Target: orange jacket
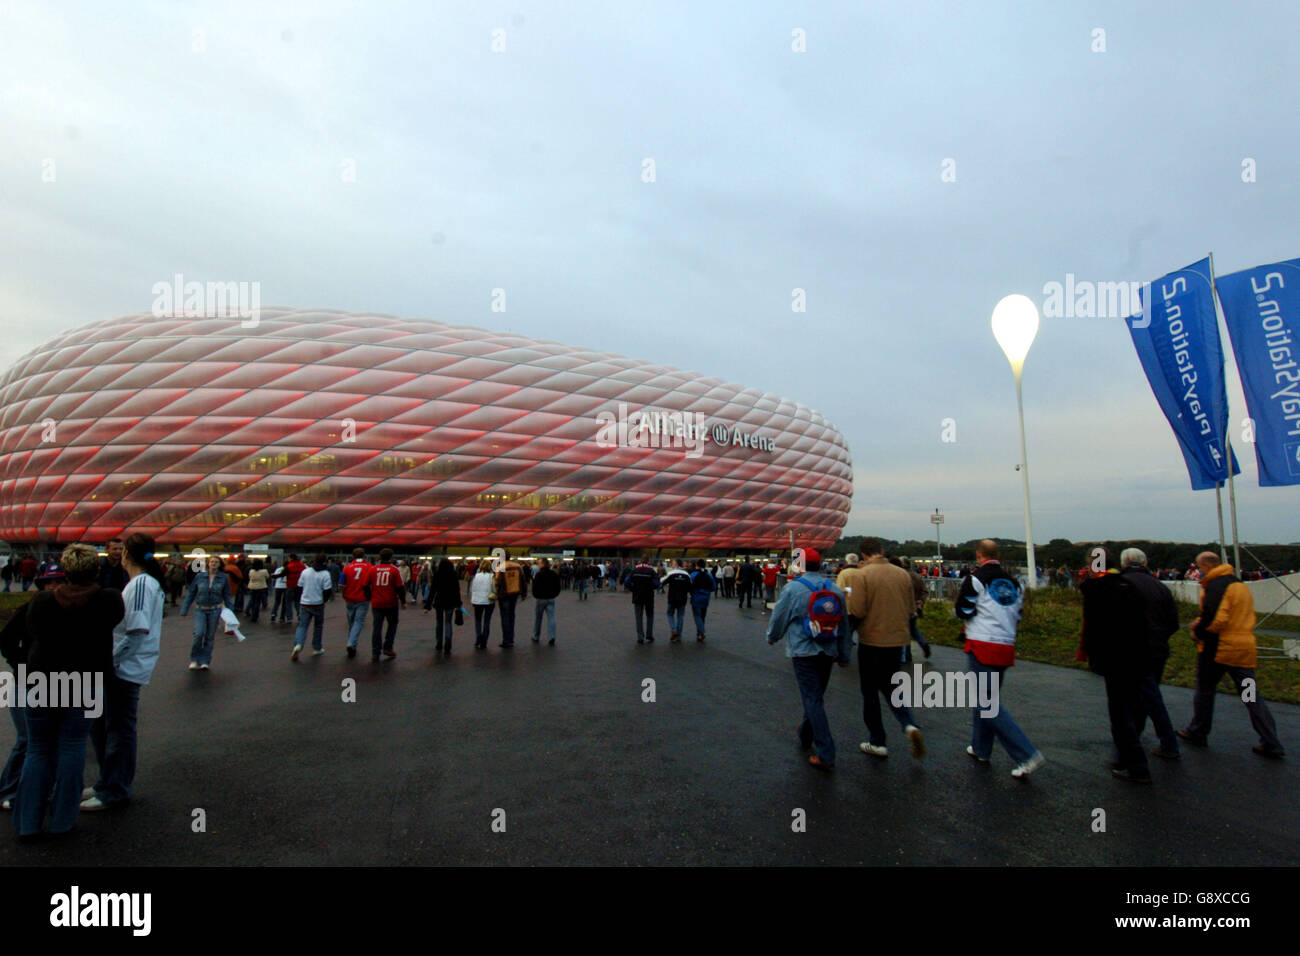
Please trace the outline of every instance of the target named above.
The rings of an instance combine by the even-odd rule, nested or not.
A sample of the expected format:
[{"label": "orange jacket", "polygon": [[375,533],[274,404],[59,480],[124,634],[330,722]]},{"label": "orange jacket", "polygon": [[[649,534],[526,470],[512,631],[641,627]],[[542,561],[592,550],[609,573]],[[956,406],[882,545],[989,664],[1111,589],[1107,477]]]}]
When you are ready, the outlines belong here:
[{"label": "orange jacket", "polygon": [[[1251,593],[1243,582],[1236,581],[1228,585],[1212,621],[1204,623],[1203,628],[1218,635],[1218,644],[1214,660],[1218,664],[1244,668],[1255,668],[1257,663],[1256,641],[1254,631],[1256,617]],[[1214,567],[1201,581],[1201,606],[1203,611],[1205,598],[1204,591],[1209,583],[1226,575],[1234,575],[1234,568],[1225,562]],[[1198,651],[1203,650],[1203,641],[1197,640]],[[1191,626],[1194,634],[1197,621]]]}]

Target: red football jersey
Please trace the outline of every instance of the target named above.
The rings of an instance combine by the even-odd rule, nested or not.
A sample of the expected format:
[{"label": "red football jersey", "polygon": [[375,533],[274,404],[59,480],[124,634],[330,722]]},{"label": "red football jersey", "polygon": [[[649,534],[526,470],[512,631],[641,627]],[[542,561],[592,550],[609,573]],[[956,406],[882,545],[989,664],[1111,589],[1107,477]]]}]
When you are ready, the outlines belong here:
[{"label": "red football jersey", "polygon": [[289,562],[285,565],[286,579],[286,583],[287,587],[292,588],[297,587],[300,575],[306,569],[306,565],[302,561],[294,560]]},{"label": "red football jersey", "polygon": [[376,608],[392,608],[404,603],[404,589],[399,568],[390,564],[379,564],[372,567],[368,579],[371,591],[371,607]]},{"label": "red football jersey", "polygon": [[369,580],[369,576],[375,567],[363,559],[353,561],[345,566],[343,574],[344,580],[343,597],[346,602],[360,602],[366,600],[365,588]]}]

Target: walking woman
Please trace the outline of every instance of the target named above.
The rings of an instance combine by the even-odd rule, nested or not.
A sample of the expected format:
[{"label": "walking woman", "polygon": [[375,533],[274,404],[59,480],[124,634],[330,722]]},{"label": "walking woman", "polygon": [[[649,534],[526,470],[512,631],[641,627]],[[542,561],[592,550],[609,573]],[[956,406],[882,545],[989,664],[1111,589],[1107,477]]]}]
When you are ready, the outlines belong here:
[{"label": "walking woman", "polygon": [[267,600],[269,577],[261,559],[255,559],[249,572],[247,585],[249,594],[248,621],[257,623],[261,610],[266,607]]},{"label": "walking woman", "polygon": [[189,670],[209,670],[216,634],[220,623],[222,606],[233,609],[233,598],[228,575],[223,571],[221,559],[215,555],[207,559],[206,573],[197,574],[188,589],[180,613],[184,617],[192,605],[196,607]]},{"label": "walking woman", "polygon": [[[113,664],[113,629],[125,614],[121,592],[97,585],[100,563],[97,548],[76,543],[64,549],[60,563],[66,579],[37,594],[26,609],[29,644],[27,659],[28,676],[44,674],[48,686],[54,686],[48,675],[57,673],[111,675]],[[14,803],[15,827],[19,836],[35,836],[41,832],[48,808],[50,835],[70,832],[79,813],[84,776],[86,743],[91,721],[85,713],[89,699],[72,701],[52,699],[39,706],[29,701],[26,709],[28,748]]]},{"label": "walking woman", "polygon": [[495,578],[492,572],[492,561],[484,560],[479,564],[477,573],[471,576],[470,593],[471,603],[473,607],[475,623],[476,648],[481,649],[486,648],[490,634],[490,623],[496,601]]},{"label": "walking woman", "polygon": [[452,563],[444,556],[433,575],[431,590],[424,603],[425,614],[432,608],[436,610],[436,653],[440,652],[450,656],[452,645],[453,615],[462,608],[462,600],[459,591],[459,581]]},{"label": "walking woman", "polygon": [[134,533],[125,539],[122,563],[130,578],[123,593],[125,616],[114,632],[113,659],[114,671],[105,676],[105,711],[92,725],[91,739],[100,769],[99,779],[83,796],[81,810],[102,810],[128,802],[136,769],[138,704],[141,688],[149,683],[159,656],[164,600],[164,572],[154,555],[155,540],[146,534]]},{"label": "walking woman", "polygon": [[420,568],[418,578],[418,598],[427,600],[432,586],[433,572],[431,561],[425,561]]}]

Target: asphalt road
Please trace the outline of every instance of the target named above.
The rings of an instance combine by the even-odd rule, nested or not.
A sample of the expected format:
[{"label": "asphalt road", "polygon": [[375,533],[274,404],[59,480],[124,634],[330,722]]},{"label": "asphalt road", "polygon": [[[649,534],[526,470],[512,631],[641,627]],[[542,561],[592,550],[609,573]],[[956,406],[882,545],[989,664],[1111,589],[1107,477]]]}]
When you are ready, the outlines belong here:
[{"label": "asphalt road", "polygon": [[[1275,762],[1256,756],[1246,710],[1233,698],[1220,695],[1210,749],[1185,751],[1179,764],[1152,759],[1155,786],[1142,788],[1109,777],[1110,744],[1101,681],[1092,674],[1025,662],[1012,669],[1002,699],[1049,761],[1026,783],[1010,777],[1011,762],[999,746],[986,767],[967,758],[970,712],[934,708],[919,713],[930,753],[914,761],[889,717],[891,755],[883,761],[857,752],[864,735],[856,669],[835,669],[827,704],[840,756],[833,775],[810,769],[793,735],[801,709],[789,661],[763,639],[766,617],[717,599],[708,643],[696,644],[688,618],[686,644],[670,645],[660,598],[655,644],[637,646],[629,596],[599,592],[583,603],[567,592],[559,599],[557,647],[531,644],[532,602],[521,604],[516,649],[501,650],[498,619],[488,651],[474,651],[471,626],[459,630],[453,656],[434,659],[432,617],[409,611],[402,617],[395,660],[373,665],[366,650],[369,621],[358,659],[345,658],[343,604],[327,606],[325,656],[290,663],[291,629],[282,625],[248,625],[246,643],[219,637],[211,672],[187,671],[190,620],[167,616],[160,667],[140,700],[140,761],[133,802],[123,810],[81,815],[74,836],[32,845],[0,839],[0,864],[214,865],[594,864],[1137,865],[1292,865],[1300,855],[1300,707],[1271,705],[1290,758]],[[1191,691],[1165,687],[1166,702],[1178,727],[1190,716]],[[957,669],[963,657],[955,649],[936,647],[930,668]],[[356,702],[342,701],[344,678],[355,678]],[[642,702],[644,679],[655,680],[655,703]],[[791,829],[796,809],[806,814],[806,833]],[[0,747],[12,744],[12,727],[0,722]],[[206,832],[193,832],[194,810],[206,815]],[[1093,832],[1097,809],[1105,811],[1106,832]]]}]

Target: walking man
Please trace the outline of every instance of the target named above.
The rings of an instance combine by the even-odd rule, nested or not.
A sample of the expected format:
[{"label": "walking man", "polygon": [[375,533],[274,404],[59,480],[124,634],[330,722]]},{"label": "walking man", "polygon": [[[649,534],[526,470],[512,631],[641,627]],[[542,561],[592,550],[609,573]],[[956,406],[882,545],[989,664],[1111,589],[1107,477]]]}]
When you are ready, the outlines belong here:
[{"label": "walking man", "polygon": [[507,551],[504,556],[504,561],[496,576],[495,586],[500,613],[502,632],[501,648],[512,648],[514,644],[515,615],[518,602],[526,598],[522,566],[510,559]]},{"label": "walking man", "polygon": [[[834,663],[846,668],[851,660],[852,643],[845,613],[845,594],[839,587],[820,574],[821,555],[813,549],[805,549],[805,573],[797,579],[805,587],[787,587],[774,608],[767,631],[769,646],[784,637],[787,657],[791,659],[803,706],[803,718],[796,730],[802,747],[816,750],[809,758],[810,766],[829,771],[835,766],[836,750],[825,711],[824,696]],[[829,592],[838,600],[838,608],[828,599],[818,603],[819,621],[810,617],[809,604],[823,592]]]},{"label": "walking man", "polygon": [[[913,585],[909,573],[885,559],[882,543],[869,537],[862,542],[863,563],[844,574],[848,615],[854,623],[859,646],[858,663],[864,722],[867,726],[869,740],[860,744],[862,753],[887,758],[886,735],[877,695],[883,698],[908,739],[912,756],[919,759],[925,754],[923,737],[910,709],[893,703],[893,676],[903,664],[903,651],[911,642],[909,621],[914,609]],[[793,588],[787,584],[782,596]]]},{"label": "walking man", "polygon": [[978,703],[972,708],[973,726],[972,742],[966,752],[979,763],[988,763],[995,738],[1001,742],[1016,763],[1012,776],[1023,780],[1046,761],[1016,723],[1001,701],[1001,691],[1005,684],[1005,671],[1014,664],[1016,632],[1023,608],[1023,593],[1017,580],[1001,566],[996,542],[985,538],[976,547],[977,567],[964,578],[956,602],[955,615],[964,622],[964,643],[968,668],[978,681],[983,674],[986,681],[997,681],[998,701],[997,714],[986,716]]},{"label": "walking man", "polygon": [[645,557],[641,557],[630,573],[630,584],[636,624],[637,644],[653,643],[654,593],[662,587],[654,569]]},{"label": "walking man", "polygon": [[752,598],[759,581],[759,576],[756,568],[747,555],[737,573],[739,607],[743,608],[747,607],[752,608]]},{"label": "walking man", "polygon": [[347,652],[348,659],[355,658],[360,635],[364,626],[369,607],[370,595],[369,582],[373,567],[366,559],[364,549],[356,548],[353,552],[353,559],[344,569],[342,574],[343,582],[342,592],[344,600],[348,625]]},{"label": "walking man", "polygon": [[392,562],[393,551],[385,547],[379,554],[379,563],[372,568],[367,580],[369,588],[371,609],[373,617],[372,634],[372,662],[379,662],[381,654],[390,659],[396,657],[394,645],[399,618],[399,602],[402,609],[406,606],[405,589],[402,583],[400,571]]},{"label": "walking man", "polygon": [[1121,554],[1121,577],[1133,586],[1142,597],[1144,608],[1144,627],[1146,647],[1145,661],[1138,689],[1140,709],[1136,715],[1136,731],[1140,737],[1148,717],[1161,744],[1150,752],[1164,759],[1179,759],[1181,754],[1177,735],[1164,703],[1160,688],[1164,669],[1170,653],[1169,639],[1179,628],[1178,609],[1170,589],[1152,575],[1147,566],[1147,557],[1139,548],[1127,548]]},{"label": "walking man", "polygon": [[706,630],[705,621],[711,599],[712,594],[716,587],[716,581],[706,568],[704,560],[698,560],[696,564],[696,570],[691,577],[691,602],[692,612],[697,633],[697,642],[704,642],[706,638]]},{"label": "walking man", "polygon": [[1083,600],[1083,651],[1092,669],[1104,678],[1111,732],[1117,755],[1111,772],[1116,778],[1149,785],[1152,781],[1146,756],[1142,748],[1136,722],[1141,707],[1139,690],[1146,665],[1145,605],[1139,592],[1119,574],[1104,574],[1082,582],[1080,589]]},{"label": "walking man", "polygon": [[1178,732],[1178,736],[1195,746],[1206,747],[1211,726],[1217,686],[1225,673],[1230,676],[1249,714],[1252,725],[1260,740],[1252,749],[1261,756],[1279,758],[1284,757],[1284,749],[1277,735],[1274,719],[1265,703],[1259,698],[1255,673],[1257,654],[1254,630],[1256,619],[1252,596],[1246,585],[1237,578],[1233,566],[1223,562],[1212,552],[1203,552],[1195,558],[1202,588],[1200,614],[1190,628],[1198,646],[1197,679],[1192,720],[1187,729]]},{"label": "walking man", "polygon": [[300,603],[301,597],[300,575],[306,569],[306,565],[300,560],[296,554],[290,554],[285,565],[285,578],[287,591],[285,597],[285,602],[281,612],[281,623],[289,621],[289,615],[291,608],[297,620],[301,617]]},{"label": "walking man", "polygon": [[535,604],[535,614],[533,642],[539,644],[543,617],[547,617],[548,646],[554,646],[556,642],[556,600],[561,589],[561,580],[557,572],[551,568],[551,564],[549,558],[540,558],[539,569],[532,578],[531,589]]},{"label": "walking man", "polygon": [[684,623],[685,609],[691,594],[691,577],[682,567],[680,559],[672,559],[670,568],[660,584],[666,593],[668,619],[670,628],[670,642],[680,644]]},{"label": "walking man", "polygon": [[324,655],[323,642],[324,604],[332,598],[333,577],[328,570],[327,555],[318,552],[311,566],[300,573],[299,586],[301,605],[294,643],[291,653],[291,661],[297,661],[305,643],[308,627],[312,627],[313,656]]}]

